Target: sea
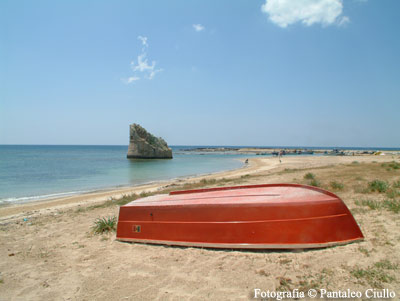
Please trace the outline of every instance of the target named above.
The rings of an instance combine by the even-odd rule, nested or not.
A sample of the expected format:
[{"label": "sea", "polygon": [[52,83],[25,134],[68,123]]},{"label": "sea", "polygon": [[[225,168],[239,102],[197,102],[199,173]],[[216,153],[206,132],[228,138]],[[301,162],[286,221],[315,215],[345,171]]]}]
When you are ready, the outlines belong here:
[{"label": "sea", "polygon": [[[173,153],[173,159],[147,160],[126,159],[128,146],[102,146],[62,145],[0,145],[0,205],[28,202],[115,188],[132,186],[161,181],[236,169],[242,167],[244,159],[256,155],[242,154],[235,152],[206,152],[197,150],[201,148],[207,148],[224,147],[228,148],[247,147],[255,147],[253,146],[171,146]],[[315,149],[325,149],[321,147],[293,147],[265,146],[270,148]],[[340,149],[389,150],[393,149],[377,148],[338,148]],[[333,149],[338,147],[329,147],[328,149]]]},{"label": "sea", "polygon": [[199,146],[172,146],[173,154],[173,159],[134,160],[126,158],[128,146],[86,146],[70,145],[66,146],[56,145],[0,145],[0,205],[28,202],[71,195],[121,187],[138,185],[183,177],[200,175],[235,169],[243,167],[243,158],[247,158],[252,155],[243,155],[231,152],[217,153],[189,151]]}]

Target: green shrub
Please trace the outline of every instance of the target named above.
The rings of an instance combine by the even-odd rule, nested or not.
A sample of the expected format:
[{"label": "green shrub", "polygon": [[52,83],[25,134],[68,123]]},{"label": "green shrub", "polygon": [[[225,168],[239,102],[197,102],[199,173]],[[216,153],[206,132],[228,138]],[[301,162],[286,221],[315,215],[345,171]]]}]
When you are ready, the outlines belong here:
[{"label": "green shrub", "polygon": [[376,210],[382,208],[382,203],[377,201],[368,199],[366,199],[359,201],[360,200],[355,201],[356,205],[362,206],[366,206],[370,208],[372,210]]},{"label": "green shrub", "polygon": [[311,180],[310,184],[311,186],[320,187],[321,185],[321,184],[318,180],[314,179],[312,180]]},{"label": "green shrub", "polygon": [[312,173],[308,173],[304,175],[305,180],[306,179],[311,179],[309,180],[315,179],[315,175]]},{"label": "green shrub", "polygon": [[396,188],[400,188],[400,180],[395,181],[392,185],[392,187]]},{"label": "green shrub", "polygon": [[109,216],[111,217],[106,217],[98,218],[94,221],[94,225],[92,228],[94,233],[98,234],[102,234],[102,233],[114,231],[116,230],[117,220],[116,216]]},{"label": "green shrub", "polygon": [[355,204],[359,206],[366,206],[370,208],[371,210],[386,209],[389,211],[396,213],[396,214],[400,212],[400,202],[399,200],[391,199],[387,199],[382,202],[377,201],[368,199],[363,199],[365,200],[357,200],[356,199]]},{"label": "green shrub", "polygon": [[396,169],[394,170],[400,169],[400,163],[393,161],[390,163],[389,162],[389,166],[394,169]]},{"label": "green shrub", "polygon": [[387,191],[389,187],[389,184],[387,182],[379,180],[373,180],[373,181],[368,183],[368,186],[371,191],[376,191],[382,193]]},{"label": "green shrub", "polygon": [[400,201],[392,199],[390,200],[385,200],[383,203],[384,207],[388,210],[393,212],[397,214],[398,213],[400,212]]},{"label": "green shrub", "polygon": [[391,198],[392,199],[393,199],[400,195],[400,192],[398,190],[394,189],[389,189],[386,193],[387,197]]},{"label": "green shrub", "polygon": [[330,187],[331,185],[332,189],[339,190],[343,190],[344,188],[344,184],[343,184],[339,182],[333,181],[331,182],[330,183]]}]

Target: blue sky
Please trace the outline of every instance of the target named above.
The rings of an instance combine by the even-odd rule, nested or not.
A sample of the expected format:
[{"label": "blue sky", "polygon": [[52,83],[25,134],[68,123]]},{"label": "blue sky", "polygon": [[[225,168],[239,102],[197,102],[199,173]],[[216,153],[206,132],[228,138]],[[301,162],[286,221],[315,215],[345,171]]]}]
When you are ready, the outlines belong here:
[{"label": "blue sky", "polygon": [[212,145],[363,146],[400,147],[400,20],[398,16],[400,1],[357,0],[239,1],[39,1],[2,0],[0,4],[0,144],[128,144],[129,123],[138,123],[156,135],[161,136],[171,145]]}]

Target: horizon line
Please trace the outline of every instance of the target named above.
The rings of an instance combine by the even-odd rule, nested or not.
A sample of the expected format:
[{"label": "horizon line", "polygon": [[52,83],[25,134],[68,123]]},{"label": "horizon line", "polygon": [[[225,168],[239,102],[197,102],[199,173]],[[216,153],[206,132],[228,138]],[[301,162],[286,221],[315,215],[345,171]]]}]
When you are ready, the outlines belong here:
[{"label": "horizon line", "polygon": [[[395,146],[388,147],[386,146],[317,146],[295,145],[291,145],[293,146],[288,145],[284,146],[285,145],[271,145],[267,146],[257,145],[214,145],[202,145],[180,144],[169,144],[169,146],[178,147],[186,146],[195,147],[204,147],[219,148],[223,147],[236,148],[330,148],[334,149],[341,148],[354,148],[361,149],[365,148],[372,149],[391,149],[400,150],[400,146],[395,147]],[[130,144],[0,144],[0,146],[124,146],[128,147]]]}]

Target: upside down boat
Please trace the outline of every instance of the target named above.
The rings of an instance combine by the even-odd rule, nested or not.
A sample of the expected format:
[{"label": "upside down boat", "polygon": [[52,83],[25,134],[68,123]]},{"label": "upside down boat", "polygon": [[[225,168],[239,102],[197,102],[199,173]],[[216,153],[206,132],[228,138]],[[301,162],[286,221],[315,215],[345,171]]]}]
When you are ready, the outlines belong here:
[{"label": "upside down boat", "polygon": [[349,210],[340,198],[331,192],[311,186],[292,184],[268,184],[179,191],[143,198],[120,207],[119,219],[117,229],[117,240],[125,241],[158,244],[219,248],[258,249],[276,249],[317,248],[348,243],[364,239],[361,231]]}]

